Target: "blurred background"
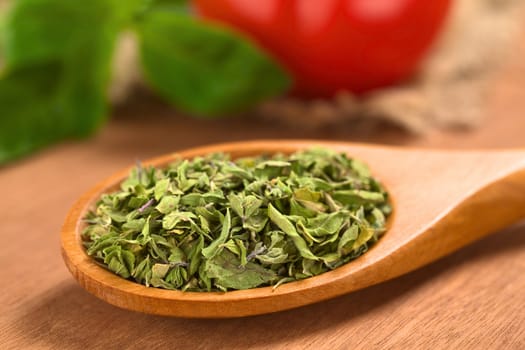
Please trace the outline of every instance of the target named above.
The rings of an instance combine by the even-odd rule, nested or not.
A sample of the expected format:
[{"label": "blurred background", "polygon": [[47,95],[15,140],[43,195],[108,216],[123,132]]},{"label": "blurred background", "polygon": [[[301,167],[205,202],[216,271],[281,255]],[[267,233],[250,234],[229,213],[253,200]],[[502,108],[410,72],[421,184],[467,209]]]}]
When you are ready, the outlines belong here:
[{"label": "blurred background", "polygon": [[165,348],[167,343],[195,348],[195,344],[214,346],[234,342],[240,347],[347,348],[350,341],[361,349],[373,341],[377,348],[524,348],[523,341],[523,302],[524,224],[484,240],[407,276],[324,303],[278,314],[238,320],[202,321],[154,317],[116,309],[85,293],[69,274],[61,259],[58,237],[63,220],[75,200],[96,183],[120,169],[141,160],[190,147],[237,140],[293,138],[375,143],[411,147],[450,149],[525,148],[525,0],[88,0],[0,0],[0,180],[1,280],[6,281],[0,291],[0,348],[105,349],[121,344],[123,348]]},{"label": "blurred background", "polygon": [[521,146],[525,106],[524,48],[525,44],[524,2],[519,0],[365,0],[295,1],[271,0],[256,2],[244,0],[136,0],[130,1],[98,0],[79,6],[65,0],[0,0],[0,164],[7,164],[40,152],[86,152],[98,161],[106,157],[117,157],[122,163],[203,143],[259,138],[310,138],[443,147]]}]

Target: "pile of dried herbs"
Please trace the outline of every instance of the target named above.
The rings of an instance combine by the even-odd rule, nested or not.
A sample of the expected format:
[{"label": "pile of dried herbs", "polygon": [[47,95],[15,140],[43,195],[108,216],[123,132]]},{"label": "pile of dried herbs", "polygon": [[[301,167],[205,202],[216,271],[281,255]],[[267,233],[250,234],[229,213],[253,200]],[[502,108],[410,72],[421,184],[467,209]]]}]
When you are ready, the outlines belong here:
[{"label": "pile of dried herbs", "polygon": [[120,191],[103,195],[93,211],[86,216],[87,226],[82,234],[87,253],[108,269],[121,276],[149,286],[188,291],[222,291],[280,284],[313,276],[335,268],[361,255],[385,230],[385,219],[391,211],[387,194],[378,181],[372,178],[366,165],[341,153],[321,148],[316,148],[291,154],[243,158],[232,161],[226,154],[214,154],[189,160],[179,160],[164,169],[136,167],[121,185]]}]

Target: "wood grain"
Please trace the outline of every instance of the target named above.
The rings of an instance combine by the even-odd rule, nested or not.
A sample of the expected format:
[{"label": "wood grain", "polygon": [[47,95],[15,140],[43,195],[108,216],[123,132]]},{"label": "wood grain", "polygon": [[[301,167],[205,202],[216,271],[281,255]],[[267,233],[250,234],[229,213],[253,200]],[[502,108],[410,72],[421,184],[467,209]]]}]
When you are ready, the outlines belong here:
[{"label": "wood grain", "polygon": [[263,154],[288,153],[314,146],[328,147],[367,161],[389,191],[395,205],[394,214],[389,222],[389,230],[379,242],[362,257],[335,270],[315,277],[283,285],[276,289],[269,287],[223,293],[181,292],[145,287],[121,278],[99,266],[86,254],[79,237],[84,226],[83,219],[102,194],[113,191],[128,174],[129,169],[118,172],[81,196],[69,212],[62,230],[62,254],[71,273],[86,290],[111,304],[132,310],[161,315],[201,318],[217,318],[247,316],[280,311],[321,301],[385,281],[420,267],[510,224],[525,218],[525,151],[476,152],[426,151],[415,149],[371,146],[347,143],[282,140],[240,142],[215,145],[186,150],[147,161],[144,164],[160,167],[165,166],[178,157],[189,158],[220,152],[231,154],[233,158]]},{"label": "wood grain", "polygon": [[497,233],[421,269],[393,280],[327,301],[293,310],[241,319],[217,320],[191,320],[145,315],[113,307],[84,291],[75,281],[64,266],[60,253],[59,232],[67,211],[78,197],[95,183],[138,159],[142,159],[208,143],[259,138],[306,138],[376,142],[432,148],[525,147],[525,31],[503,72],[496,80],[487,97],[489,117],[480,128],[473,131],[436,131],[424,137],[415,137],[390,129],[354,131],[354,125],[334,130],[289,130],[262,123],[235,119],[208,123],[178,116],[170,109],[142,97],[116,111],[116,118],[96,137],[89,140],[60,145],[0,170],[0,223],[2,244],[0,251],[0,349],[221,349],[503,349],[520,350],[525,348],[525,222]]}]

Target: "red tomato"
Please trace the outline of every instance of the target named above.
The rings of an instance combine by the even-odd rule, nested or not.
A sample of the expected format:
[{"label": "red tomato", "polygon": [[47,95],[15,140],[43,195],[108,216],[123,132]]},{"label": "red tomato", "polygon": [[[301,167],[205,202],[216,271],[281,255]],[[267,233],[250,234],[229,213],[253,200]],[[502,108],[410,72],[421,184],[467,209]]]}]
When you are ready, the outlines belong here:
[{"label": "red tomato", "polygon": [[451,0],[195,0],[197,11],[205,17],[227,24],[250,35],[277,58],[295,77],[295,92],[303,96],[330,96],[341,89],[361,93],[398,82],[409,77],[413,73],[444,22]]}]

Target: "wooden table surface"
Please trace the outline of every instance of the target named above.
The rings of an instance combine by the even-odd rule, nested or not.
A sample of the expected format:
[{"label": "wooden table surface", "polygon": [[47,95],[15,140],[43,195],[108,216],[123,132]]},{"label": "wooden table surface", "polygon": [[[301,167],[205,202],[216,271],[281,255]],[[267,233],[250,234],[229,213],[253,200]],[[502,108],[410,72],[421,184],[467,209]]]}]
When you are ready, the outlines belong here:
[{"label": "wooden table surface", "polygon": [[81,289],[66,270],[59,253],[59,231],[66,212],[77,197],[101,179],[136,160],[206,143],[261,138],[305,138],[364,141],[437,148],[490,148],[525,147],[525,34],[521,45],[513,51],[514,56],[492,86],[488,99],[488,118],[480,128],[471,132],[435,131],[425,137],[410,136],[394,129],[354,131],[352,126],[335,130],[297,131],[255,121],[234,120],[211,122],[197,121],[177,116],[167,107],[144,98],[116,111],[116,116],[98,136],[89,140],[60,145],[0,169],[0,221],[2,246],[0,253],[0,349],[89,349],[158,348],[197,349],[201,348],[342,349],[525,349],[525,222],[495,234],[433,264],[397,279],[325,302],[285,312],[241,319],[213,320],[192,320],[150,316],[119,309],[103,302]]}]

